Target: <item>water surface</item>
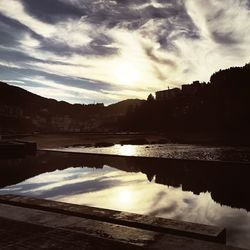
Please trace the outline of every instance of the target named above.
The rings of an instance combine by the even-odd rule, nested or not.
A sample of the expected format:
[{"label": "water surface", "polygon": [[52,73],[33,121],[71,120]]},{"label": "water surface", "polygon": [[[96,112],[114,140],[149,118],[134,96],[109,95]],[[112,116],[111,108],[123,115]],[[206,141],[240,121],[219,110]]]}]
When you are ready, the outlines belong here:
[{"label": "water surface", "polygon": [[96,153],[117,155],[134,156],[157,157],[165,158],[184,159],[209,160],[239,161],[250,162],[250,147],[244,147],[214,146],[210,146],[187,144],[160,144],[138,145],[123,145],[117,144],[110,147],[99,147],[101,148],[79,146],[77,147],[68,147],[58,149],[61,151],[74,152]]},{"label": "water surface", "polygon": [[0,194],[17,194],[66,202],[131,212],[200,223],[222,226],[227,228],[227,243],[236,246],[250,248],[250,210],[248,177],[250,172],[249,164],[222,164],[202,162],[181,161],[162,159],[92,155],[51,152],[39,152],[37,156],[10,160],[0,160],[1,172],[0,183],[1,187]]}]

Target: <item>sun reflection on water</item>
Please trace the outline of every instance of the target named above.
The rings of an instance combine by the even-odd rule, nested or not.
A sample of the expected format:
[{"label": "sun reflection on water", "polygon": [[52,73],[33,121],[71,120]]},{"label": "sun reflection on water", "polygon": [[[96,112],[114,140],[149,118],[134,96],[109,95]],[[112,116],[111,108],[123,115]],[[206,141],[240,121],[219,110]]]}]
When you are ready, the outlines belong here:
[{"label": "sun reflection on water", "polygon": [[[250,213],[243,209],[234,209],[228,206],[223,206],[213,200],[210,192],[201,193],[197,195],[190,191],[184,191],[182,186],[178,187],[168,186],[158,183],[155,178],[150,182],[145,174],[140,172],[126,172],[106,166],[97,169],[81,167],[71,168],[41,174],[14,185],[0,189],[0,194],[20,194],[39,198],[48,199],[77,204],[136,213],[175,219],[205,224],[217,225],[228,229],[228,244],[245,247],[249,247],[250,237],[249,231],[250,225]],[[128,145],[120,147],[123,153],[131,154],[135,148]],[[241,223],[237,222],[241,219]]]},{"label": "sun reflection on water", "polygon": [[132,193],[128,190],[121,190],[123,191],[119,192],[118,197],[118,201],[122,203],[126,203],[124,204],[131,202],[133,197],[132,198]]},{"label": "sun reflection on water", "polygon": [[137,147],[136,147],[132,145],[122,145],[124,146],[120,146],[119,150],[119,154],[122,155],[130,156],[138,154],[137,153]]}]

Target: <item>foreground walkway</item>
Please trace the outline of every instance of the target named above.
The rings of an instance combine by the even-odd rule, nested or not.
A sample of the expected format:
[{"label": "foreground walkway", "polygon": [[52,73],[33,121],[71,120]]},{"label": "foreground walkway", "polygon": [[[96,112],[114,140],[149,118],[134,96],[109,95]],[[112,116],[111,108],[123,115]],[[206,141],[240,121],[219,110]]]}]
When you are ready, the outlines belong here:
[{"label": "foreground walkway", "polygon": [[0,196],[0,250],[7,250],[55,249],[65,249],[69,250],[74,249],[92,250],[103,249],[116,249],[120,250],[127,249],[148,249],[189,250],[193,249],[202,250],[236,250],[240,248],[229,247],[225,245],[225,230],[221,228],[152,217],[110,210],[77,205],[12,195]]}]

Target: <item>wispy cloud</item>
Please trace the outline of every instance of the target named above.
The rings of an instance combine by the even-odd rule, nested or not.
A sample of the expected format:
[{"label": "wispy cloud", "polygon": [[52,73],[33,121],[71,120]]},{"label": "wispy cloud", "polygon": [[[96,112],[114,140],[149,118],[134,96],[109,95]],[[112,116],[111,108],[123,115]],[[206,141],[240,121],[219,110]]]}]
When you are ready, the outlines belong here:
[{"label": "wispy cloud", "polygon": [[[127,98],[146,98],[149,93],[170,86],[179,86],[184,83],[189,83],[194,80],[208,81],[211,74],[218,69],[238,65],[242,65],[250,61],[250,50],[249,46],[250,38],[250,12],[249,0],[228,0],[224,1],[214,0],[173,0],[169,1],[161,0],[136,0],[132,1],[114,0],[53,0],[53,4],[50,0],[0,0],[0,77],[18,85],[18,81],[24,82],[33,78],[33,84],[29,81],[27,86],[21,86],[39,94],[50,96],[45,83],[59,83],[59,85],[54,84],[53,88],[65,94],[54,98],[73,102],[85,102],[102,101],[108,103]],[[35,83],[38,79],[43,80],[43,90],[39,89]],[[79,98],[78,93],[84,93],[84,99]],[[78,89],[73,91],[70,87]]]}]

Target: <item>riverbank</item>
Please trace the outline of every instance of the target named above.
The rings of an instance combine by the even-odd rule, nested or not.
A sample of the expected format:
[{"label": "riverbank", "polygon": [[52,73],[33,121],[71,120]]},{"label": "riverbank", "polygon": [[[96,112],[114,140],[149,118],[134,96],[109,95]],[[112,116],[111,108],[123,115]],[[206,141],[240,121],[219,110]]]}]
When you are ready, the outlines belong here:
[{"label": "riverbank", "polygon": [[117,144],[126,145],[137,145],[160,144],[172,143],[187,144],[191,144],[213,146],[243,146],[250,147],[244,143],[231,142],[224,138],[216,138],[211,135],[205,135],[207,136],[197,134],[193,135],[193,134],[174,136],[168,136],[162,133],[95,133],[55,133],[53,134],[36,134],[18,135],[6,136],[6,138],[12,139],[16,139],[28,141],[32,141],[36,142],[39,149],[47,148],[68,147],[77,147],[81,146],[90,147],[106,147],[111,146]]},{"label": "riverbank", "polygon": [[116,144],[127,145],[138,145],[161,144],[165,144],[169,143],[176,144],[188,144],[208,146],[222,147],[226,146],[241,147],[250,147],[249,142],[244,142],[240,139],[238,140],[230,138],[224,138],[219,136],[215,136],[210,134],[205,135],[203,134],[190,134],[168,135],[161,133],[151,132],[153,133],[145,133],[129,132],[125,133],[103,132],[84,132],[82,133],[63,133],[41,134],[40,133],[34,134],[20,134],[2,135],[2,139],[7,140],[15,140],[32,141],[37,143],[38,149],[50,148],[67,147],[77,147],[81,146],[88,147],[107,147],[112,146]]},{"label": "riverbank", "polygon": [[47,148],[66,147],[70,147],[85,146],[89,147],[92,146],[96,147],[107,146],[111,146],[115,144],[120,144],[124,145],[127,144],[132,145],[155,144],[161,144],[165,143],[170,142],[165,136],[160,134],[126,133],[65,133],[63,134],[46,134],[28,135],[24,137],[20,136],[21,139],[28,141],[32,141],[36,142],[39,149]]}]

